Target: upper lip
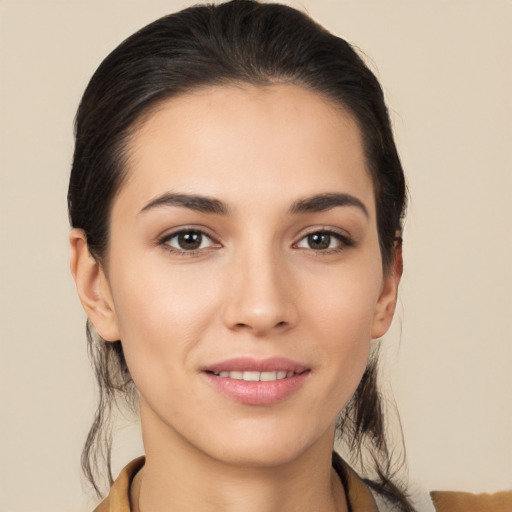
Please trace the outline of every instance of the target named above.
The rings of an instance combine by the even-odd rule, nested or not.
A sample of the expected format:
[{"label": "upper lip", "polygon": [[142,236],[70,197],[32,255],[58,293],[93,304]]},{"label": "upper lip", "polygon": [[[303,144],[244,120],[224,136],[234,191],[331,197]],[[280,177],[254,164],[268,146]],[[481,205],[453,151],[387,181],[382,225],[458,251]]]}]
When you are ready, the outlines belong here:
[{"label": "upper lip", "polygon": [[281,371],[292,372],[299,374],[309,369],[307,366],[287,358],[283,357],[273,357],[262,359],[247,357],[240,357],[225,360],[204,367],[202,371],[217,373],[229,371],[247,371],[262,372]]}]

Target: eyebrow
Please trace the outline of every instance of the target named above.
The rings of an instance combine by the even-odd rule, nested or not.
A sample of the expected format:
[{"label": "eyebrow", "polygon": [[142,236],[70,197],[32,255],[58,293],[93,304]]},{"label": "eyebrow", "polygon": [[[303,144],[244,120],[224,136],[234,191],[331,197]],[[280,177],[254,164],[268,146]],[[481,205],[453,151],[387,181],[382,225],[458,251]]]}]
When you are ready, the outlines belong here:
[{"label": "eyebrow", "polygon": [[368,210],[362,201],[356,197],[345,193],[325,193],[297,200],[292,205],[289,211],[290,214],[313,213],[326,211],[338,207],[355,207],[361,210],[368,219],[369,217]]},{"label": "eyebrow", "polygon": [[204,213],[208,213],[222,215],[228,215],[228,208],[224,203],[216,199],[205,196],[197,195],[173,193],[165,193],[147,203],[139,213],[141,213],[160,206],[178,206]]},{"label": "eyebrow", "polygon": [[[183,207],[203,213],[207,213],[221,215],[226,215],[230,212],[226,204],[217,199],[201,195],[177,193],[165,193],[152,200],[141,209],[140,213],[162,206],[174,206]],[[289,214],[293,215],[307,213],[323,212],[338,207],[355,207],[360,209],[368,219],[369,214],[367,209],[363,202],[354,196],[344,193],[324,193],[300,199],[294,202],[289,210]]]}]

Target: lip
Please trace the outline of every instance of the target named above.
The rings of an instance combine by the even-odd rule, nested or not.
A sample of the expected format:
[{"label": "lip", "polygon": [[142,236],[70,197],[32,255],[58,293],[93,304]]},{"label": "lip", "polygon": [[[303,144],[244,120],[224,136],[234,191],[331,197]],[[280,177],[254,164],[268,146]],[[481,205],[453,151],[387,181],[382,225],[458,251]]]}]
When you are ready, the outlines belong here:
[{"label": "lip", "polygon": [[[268,405],[280,402],[299,390],[306,381],[311,372],[307,366],[289,359],[280,357],[274,357],[260,360],[252,358],[235,358],[216,363],[203,368],[202,373],[215,390],[237,402],[249,405]],[[294,372],[293,376],[271,381],[248,381],[215,375],[221,373],[219,372],[240,371],[265,372],[279,371]]]}]

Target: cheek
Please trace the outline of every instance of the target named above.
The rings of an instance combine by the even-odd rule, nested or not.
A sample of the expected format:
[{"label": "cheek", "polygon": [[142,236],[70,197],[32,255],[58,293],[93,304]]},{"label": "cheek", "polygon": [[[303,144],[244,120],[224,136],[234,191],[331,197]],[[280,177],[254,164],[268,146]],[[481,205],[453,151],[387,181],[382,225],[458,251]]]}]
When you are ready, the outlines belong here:
[{"label": "cheek", "polygon": [[380,290],[380,285],[382,278],[380,259],[366,265],[355,271],[353,266],[347,274],[341,269],[331,277],[312,299],[309,308],[313,312],[310,317],[313,324],[312,330],[320,334],[323,347],[323,364],[330,368],[330,395],[337,403],[338,411],[345,405],[357,387],[366,367],[369,354],[373,322]]},{"label": "cheek", "polygon": [[178,372],[186,366],[195,346],[200,342],[201,333],[213,320],[218,287],[213,279],[205,280],[201,273],[196,270],[192,272],[185,268],[173,268],[167,265],[141,264],[136,265],[119,265],[111,278],[117,322],[126,359],[132,376],[138,387],[144,386],[143,382],[149,377],[158,381],[158,373]]},{"label": "cheek", "polygon": [[324,321],[320,313],[320,322],[325,326],[323,330],[326,355],[333,370],[333,379],[336,387],[347,388],[349,395],[354,391],[365,369],[368,357],[371,339],[371,330],[373,315],[373,308],[369,307],[365,301],[358,302],[359,297],[351,296],[352,300],[345,300],[331,301],[331,310],[323,309]]},{"label": "cheek", "polygon": [[305,289],[316,290],[309,307],[315,309],[315,315],[320,325],[324,325],[330,332],[329,338],[340,336],[348,343],[352,340],[356,344],[362,339],[371,339],[372,325],[382,285],[382,272],[379,259],[373,258],[368,258],[368,262],[360,265],[341,266],[321,281],[306,283]]}]

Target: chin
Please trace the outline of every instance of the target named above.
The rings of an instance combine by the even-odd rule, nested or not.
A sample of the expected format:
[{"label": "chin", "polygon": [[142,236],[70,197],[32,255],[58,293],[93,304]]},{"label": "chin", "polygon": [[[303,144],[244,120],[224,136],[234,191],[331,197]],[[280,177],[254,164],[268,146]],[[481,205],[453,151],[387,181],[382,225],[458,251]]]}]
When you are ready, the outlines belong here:
[{"label": "chin", "polygon": [[249,448],[244,449],[230,450],[222,453],[216,458],[219,462],[240,468],[244,467],[251,468],[265,468],[280,467],[294,462],[300,456],[302,452],[296,447],[288,449],[277,448],[272,446],[264,450],[256,450]]},{"label": "chin", "polygon": [[224,439],[217,442],[213,441],[208,447],[212,457],[227,464],[243,467],[278,467],[292,463],[301,457],[315,446],[323,446],[328,454],[332,449],[334,438],[334,427],[319,435],[313,432],[306,433],[304,428],[298,430],[296,424],[294,431],[283,425],[277,426],[269,432],[263,428],[257,429],[246,429],[243,434],[231,435]]}]

